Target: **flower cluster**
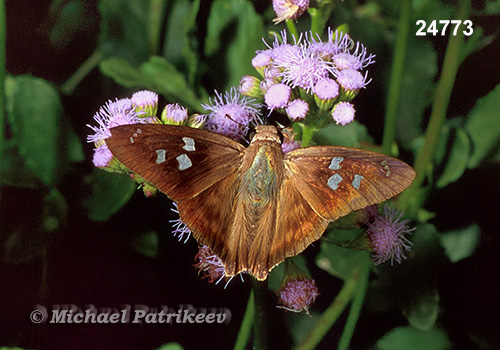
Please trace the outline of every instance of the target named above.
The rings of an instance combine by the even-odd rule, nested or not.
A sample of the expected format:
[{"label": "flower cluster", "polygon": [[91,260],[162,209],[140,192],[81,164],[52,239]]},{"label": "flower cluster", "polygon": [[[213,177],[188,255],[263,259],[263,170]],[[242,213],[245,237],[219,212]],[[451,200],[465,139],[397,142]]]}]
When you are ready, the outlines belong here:
[{"label": "flower cluster", "polygon": [[349,36],[329,29],[328,34],[328,39],[325,43],[311,33],[297,38],[293,37],[293,44],[288,42],[285,30],[281,34],[281,39],[276,36],[273,44],[263,51],[258,51],[251,62],[262,78],[247,75],[241,79],[239,89],[243,95],[255,98],[262,99],[269,110],[277,110],[285,114],[293,121],[303,120],[308,115],[316,116],[309,118],[319,127],[333,120],[338,124],[345,125],[354,119],[355,110],[350,101],[371,81],[367,79],[367,73],[361,73],[367,66],[373,63],[374,55],[368,54],[365,47],[360,43],[353,43]]}]

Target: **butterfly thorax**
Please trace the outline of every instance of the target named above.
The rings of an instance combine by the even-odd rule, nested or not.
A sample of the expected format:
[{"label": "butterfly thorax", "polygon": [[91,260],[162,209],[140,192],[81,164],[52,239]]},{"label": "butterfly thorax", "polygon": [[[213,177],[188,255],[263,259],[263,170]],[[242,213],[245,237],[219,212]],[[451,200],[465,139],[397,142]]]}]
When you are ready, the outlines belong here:
[{"label": "butterfly thorax", "polygon": [[257,208],[264,206],[277,196],[280,185],[282,181],[283,171],[283,153],[281,149],[281,144],[275,127],[262,125],[258,125],[256,130],[256,134],[246,152],[241,166],[242,181],[240,185],[240,193],[245,194],[242,198],[246,204]]}]

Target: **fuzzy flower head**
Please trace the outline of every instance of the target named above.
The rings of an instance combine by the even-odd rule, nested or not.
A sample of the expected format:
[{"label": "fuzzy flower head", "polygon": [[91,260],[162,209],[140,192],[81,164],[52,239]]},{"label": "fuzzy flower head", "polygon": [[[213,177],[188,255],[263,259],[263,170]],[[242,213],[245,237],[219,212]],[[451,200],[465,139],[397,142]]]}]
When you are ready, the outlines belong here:
[{"label": "fuzzy flower head", "polygon": [[137,92],[132,95],[131,101],[135,109],[136,114],[141,118],[150,118],[156,116],[158,104],[158,96],[155,92],[147,90],[143,90]]},{"label": "fuzzy flower head", "polygon": [[188,119],[188,113],[186,108],[178,105],[179,104],[169,104],[164,107],[161,116],[161,120],[164,124],[171,125],[185,125]]},{"label": "fuzzy flower head", "polygon": [[330,62],[324,60],[311,51],[307,41],[303,43],[298,48],[298,50],[287,50],[279,60],[275,60],[274,63],[281,71],[282,82],[293,88],[299,87],[308,93],[319,80],[327,77],[332,76],[336,73],[334,68]]},{"label": "fuzzy flower head", "polygon": [[291,96],[291,88],[284,84],[275,84],[271,86],[267,90],[264,97],[265,98],[265,102],[268,107],[271,111],[275,109],[285,108],[288,104]]},{"label": "fuzzy flower head", "polygon": [[368,224],[368,229],[367,233],[372,245],[374,253],[373,257],[377,265],[391,259],[391,266],[394,260],[399,263],[406,258],[405,251],[410,251],[412,243],[408,240],[406,236],[412,233],[415,229],[408,226],[409,219],[401,220],[403,212],[399,213],[397,210],[386,205],[384,208],[384,216],[377,216],[373,222]]},{"label": "fuzzy flower head", "polygon": [[281,289],[277,291],[279,298],[279,302],[283,308],[289,311],[298,312],[305,310],[308,314],[308,308],[315,300],[319,293],[319,291],[314,280],[309,278],[304,278],[300,279],[295,279],[288,282]]},{"label": "fuzzy flower head", "polygon": [[309,106],[307,102],[301,99],[295,99],[289,103],[286,109],[287,116],[293,121],[298,121],[303,119],[306,117],[309,110]]},{"label": "fuzzy flower head", "polygon": [[207,120],[204,126],[208,130],[228,136],[236,140],[244,139],[244,137],[248,131],[250,125],[254,125],[261,121],[259,112],[256,108],[260,107],[251,100],[242,95],[233,87],[230,92],[226,92],[224,96],[216,92],[216,98],[210,100],[210,104],[203,104],[202,107],[206,110],[210,112],[207,117]]},{"label": "fuzzy flower head", "polygon": [[273,0],[273,8],[277,16],[277,17],[273,20],[276,24],[289,19],[294,20],[300,17],[309,7],[309,0]]},{"label": "fuzzy flower head", "polygon": [[93,117],[98,126],[86,125],[93,130],[94,134],[88,135],[87,140],[89,142],[93,142],[95,146],[93,158],[93,162],[96,167],[105,167],[109,165],[113,157],[104,140],[111,137],[110,128],[121,125],[144,123],[143,119],[139,118],[134,110],[133,105],[130,99],[120,99],[122,100],[109,101],[103,106],[99,110]]},{"label": "fuzzy flower head", "polygon": [[207,278],[209,283],[217,283],[225,277],[225,268],[220,258],[212,252],[212,250],[207,246],[201,245],[198,252],[195,257],[196,264],[192,265],[198,270],[198,274],[202,275],[201,279]]},{"label": "fuzzy flower head", "polygon": [[354,106],[349,102],[338,102],[334,107],[331,114],[333,119],[336,123],[344,126],[345,125],[352,122],[354,120],[355,112]]}]

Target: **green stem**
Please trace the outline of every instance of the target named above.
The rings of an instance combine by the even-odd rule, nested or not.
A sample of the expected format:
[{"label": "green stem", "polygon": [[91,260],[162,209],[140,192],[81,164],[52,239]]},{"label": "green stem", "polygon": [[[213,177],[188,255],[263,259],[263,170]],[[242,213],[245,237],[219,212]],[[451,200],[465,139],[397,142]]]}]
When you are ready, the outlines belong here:
[{"label": "green stem", "polygon": [[259,281],[253,277],[252,281],[252,285],[255,299],[254,300],[254,320],[253,324],[254,334],[254,344],[253,348],[256,350],[268,350],[268,333],[267,306],[266,295],[268,291],[267,284],[267,280],[263,281]]},{"label": "green stem", "polygon": [[164,21],[164,12],[166,5],[166,0],[152,0],[150,4],[149,18],[148,25],[149,29],[149,33],[150,49],[151,55],[158,55],[159,50],[160,46],[159,41],[160,39]]},{"label": "green stem", "polygon": [[302,129],[302,137],[301,141],[302,143],[302,147],[308,147],[311,143],[312,138],[316,130],[315,128],[304,124],[300,124]]},{"label": "green stem", "polygon": [[234,350],[245,350],[249,340],[252,328],[254,321],[254,315],[255,311],[254,307],[255,301],[253,289],[250,294],[245,312],[240,328],[235,345],[234,346]]},{"label": "green stem", "polygon": [[394,155],[392,151],[395,140],[397,116],[401,86],[403,77],[404,64],[408,42],[408,35],[410,24],[411,4],[411,0],[403,0],[401,4],[398,27],[398,31],[394,48],[394,53],[392,61],[392,67],[388,93],[385,119],[383,140],[382,144],[384,153],[388,155]]},{"label": "green stem", "polygon": [[311,331],[301,343],[297,346],[296,350],[311,350],[315,348],[335,323],[346,307],[357,290],[357,289],[360,284],[360,279],[364,276],[363,274],[367,259],[363,259],[353,269],[350,276],[344,283],[341,290],[332,303],[321,316]]},{"label": "green stem", "polygon": [[369,274],[371,269],[371,260],[367,258],[363,260],[363,264],[362,265],[356,290],[346,323],[338,345],[338,350],[347,350],[349,346],[351,340],[358,320],[367,291]]},{"label": "green stem", "polygon": [[[462,60],[462,52],[464,41],[464,35],[450,36],[444,59],[442,72],[435,91],[429,123],[425,133],[425,141],[417,156],[414,166],[416,173],[415,181],[401,194],[398,203],[401,209],[411,208],[412,199],[417,197],[417,194],[425,179],[426,171],[430,164],[444,123],[446,119],[446,114],[449,102],[458,69]],[[457,18],[462,21],[468,18],[471,10],[470,0],[459,1],[459,6]]]},{"label": "green stem", "polygon": [[78,69],[60,88],[60,90],[63,94],[68,95],[72,94],[72,93],[78,85],[99,63],[103,56],[102,52],[100,50],[96,49],[92,54]]},{"label": "green stem", "polygon": [[299,37],[297,29],[293,20],[286,20],[286,22],[285,22],[287,26],[288,30],[292,36],[294,36],[297,41]]}]

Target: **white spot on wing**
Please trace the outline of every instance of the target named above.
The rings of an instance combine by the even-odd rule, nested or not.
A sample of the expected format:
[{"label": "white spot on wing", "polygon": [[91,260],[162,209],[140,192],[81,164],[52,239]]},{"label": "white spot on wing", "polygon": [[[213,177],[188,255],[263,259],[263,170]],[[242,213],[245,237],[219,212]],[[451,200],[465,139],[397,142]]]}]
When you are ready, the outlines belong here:
[{"label": "white spot on wing", "polygon": [[166,161],[166,153],[165,149],[159,149],[157,150],[156,151],[157,156],[156,163],[159,164],[160,164]]},{"label": "white spot on wing", "polygon": [[352,186],[357,189],[359,189],[361,180],[365,177],[362,176],[357,174],[354,177],[354,178],[352,182]]},{"label": "white spot on wing", "polygon": [[339,170],[341,168],[340,163],[345,159],[342,157],[334,157],[331,162],[329,169],[334,170]]},{"label": "white spot on wing", "polygon": [[328,179],[327,183],[329,187],[333,190],[335,190],[337,189],[339,184],[343,179],[340,174],[334,174]]},{"label": "white spot on wing", "polygon": [[185,170],[191,167],[192,165],[192,163],[189,157],[185,154],[181,154],[176,158],[179,163],[179,170]]},{"label": "white spot on wing", "polygon": [[194,139],[187,137],[183,137],[182,140],[183,140],[185,144],[183,147],[184,150],[189,151],[195,151],[195,143]]}]

